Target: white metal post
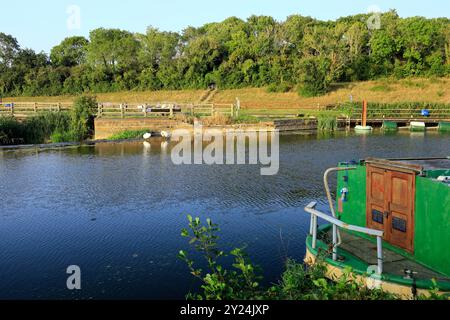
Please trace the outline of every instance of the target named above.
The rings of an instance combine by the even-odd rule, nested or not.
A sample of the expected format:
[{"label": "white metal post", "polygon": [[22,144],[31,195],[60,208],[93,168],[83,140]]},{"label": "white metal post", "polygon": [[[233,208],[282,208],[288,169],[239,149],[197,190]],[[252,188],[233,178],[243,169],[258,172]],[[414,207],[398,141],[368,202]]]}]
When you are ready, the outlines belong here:
[{"label": "white metal post", "polygon": [[338,232],[337,227],[334,223],[333,225],[333,261],[337,261],[337,256],[338,238]]},{"label": "white metal post", "polygon": [[317,243],[317,216],[315,215],[313,215],[313,231],[312,248],[315,249],[316,249]]},{"label": "white metal post", "polygon": [[380,274],[380,276],[383,272],[383,252],[382,237],[378,236],[377,239],[377,252],[378,270],[378,274]]}]

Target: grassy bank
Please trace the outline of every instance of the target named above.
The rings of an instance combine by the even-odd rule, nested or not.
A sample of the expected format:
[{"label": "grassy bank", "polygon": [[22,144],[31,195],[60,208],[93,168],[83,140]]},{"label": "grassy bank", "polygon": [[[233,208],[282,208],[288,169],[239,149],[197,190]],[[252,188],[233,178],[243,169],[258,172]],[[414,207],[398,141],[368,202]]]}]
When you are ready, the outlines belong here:
[{"label": "grassy bank", "polygon": [[[361,101],[365,99],[371,102],[388,103],[413,101],[424,102],[450,103],[450,78],[417,78],[400,80],[392,79],[383,79],[375,81],[344,83],[334,85],[332,91],[323,96],[307,98],[299,96],[295,90],[284,93],[271,92],[266,88],[250,88],[231,90],[219,90],[212,98],[211,103],[234,103],[238,97],[243,108],[268,110],[276,108],[311,109],[348,102],[351,95],[354,101]],[[97,94],[97,100],[103,102],[122,102],[135,103],[169,101],[181,103],[186,102],[199,102],[205,95],[206,90],[181,90],[179,91],[132,91]],[[75,96],[57,96],[53,97],[26,97],[6,98],[2,100],[15,102],[24,101],[49,102],[70,102],[75,100]]]}]

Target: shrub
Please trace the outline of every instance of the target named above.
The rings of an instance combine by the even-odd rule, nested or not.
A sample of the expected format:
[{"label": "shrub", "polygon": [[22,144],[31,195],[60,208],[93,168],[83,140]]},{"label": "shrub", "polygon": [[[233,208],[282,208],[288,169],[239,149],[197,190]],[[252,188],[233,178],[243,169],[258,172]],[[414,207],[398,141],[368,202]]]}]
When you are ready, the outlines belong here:
[{"label": "shrub", "polygon": [[28,119],[23,123],[24,127],[26,143],[36,144],[40,143],[44,143],[51,139],[54,132],[65,132],[69,131],[70,123],[70,115],[65,112],[44,112]]},{"label": "shrub", "polygon": [[301,68],[302,74],[301,83],[298,89],[299,95],[306,97],[320,96],[328,92],[331,80],[328,74],[329,72],[330,63],[327,58],[319,57],[316,57],[303,60],[301,64]]},{"label": "shrub", "polygon": [[77,141],[82,141],[87,139],[93,135],[94,129],[94,121],[95,115],[97,111],[97,102],[95,97],[91,96],[81,96],[75,100],[73,108],[71,111],[71,119],[70,130],[74,139]]},{"label": "shrub", "polygon": [[14,117],[10,116],[0,116],[0,145],[4,145],[19,144],[24,142],[25,140],[24,128]]},{"label": "shrub", "polygon": [[272,93],[276,93],[274,92],[280,93],[284,93],[288,92],[292,89],[292,85],[289,84],[285,82],[281,82],[283,83],[273,83],[269,85],[266,89],[267,92]]},{"label": "shrub", "polygon": [[57,143],[70,142],[74,141],[72,133],[70,131],[68,132],[56,131],[51,135],[50,140],[53,143]]},{"label": "shrub", "polygon": [[[324,260],[331,252],[322,252],[313,266],[307,266],[288,259],[286,263],[286,270],[282,275],[279,283],[265,289],[261,284],[263,279],[261,269],[254,265],[242,249],[232,249],[228,255],[217,246],[219,227],[208,218],[204,226],[199,218],[194,218],[188,215],[189,229],[183,229],[181,235],[189,240],[189,244],[206,260],[207,270],[199,269],[186,251],[181,250],[178,257],[186,263],[192,275],[200,281],[202,293],[188,294],[187,299],[208,300],[400,300],[400,296],[388,293],[380,289],[371,289],[354,279],[351,268],[344,269],[341,277],[332,281],[327,279]],[[432,288],[428,296],[422,295],[417,298],[421,299],[447,299],[447,297],[439,295],[437,288]],[[226,268],[220,261],[230,255],[233,261],[230,268]]]}]

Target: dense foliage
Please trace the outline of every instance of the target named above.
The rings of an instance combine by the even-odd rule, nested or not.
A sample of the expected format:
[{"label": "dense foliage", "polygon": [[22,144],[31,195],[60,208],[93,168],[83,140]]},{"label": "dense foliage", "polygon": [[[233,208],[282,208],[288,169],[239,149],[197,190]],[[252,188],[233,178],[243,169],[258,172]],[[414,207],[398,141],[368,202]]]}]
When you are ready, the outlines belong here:
[{"label": "dense foliage", "polygon": [[450,22],[449,18],[427,19],[422,17],[400,18],[394,10],[379,15],[379,25],[375,23],[378,17],[371,14],[363,14],[341,18],[336,21],[322,21],[298,15],[289,16],[285,21],[279,22],[268,16],[252,16],[245,21],[234,17],[219,23],[210,23],[198,28],[189,27],[181,33],[163,32],[150,26],[145,34],[136,34],[116,29],[96,29],[91,32],[89,40],[82,37],[67,38],[52,49],[50,55],[21,48],[16,39],[0,32],[0,96],[78,94],[85,92],[102,92],[137,89],[175,89],[204,88],[213,83],[222,88],[253,87],[268,86],[270,91],[287,91],[296,86],[302,95],[317,95],[326,92],[332,82],[364,80],[390,76],[401,77],[416,76],[444,76],[450,74]]},{"label": "dense foliage", "polygon": [[[386,292],[380,289],[370,289],[353,279],[351,269],[345,269],[342,277],[333,282],[326,278],[326,269],[323,263],[324,257],[320,256],[317,263],[311,267],[307,267],[290,259],[286,260],[286,270],[283,274],[279,283],[268,287],[262,285],[261,269],[254,265],[242,249],[238,248],[231,251],[228,255],[218,247],[218,226],[209,219],[203,225],[200,219],[188,216],[189,228],[182,230],[182,236],[188,239],[195,250],[195,256],[204,258],[203,262],[194,261],[186,251],[180,251],[179,258],[185,261],[192,275],[200,281],[201,293],[189,293],[186,298],[197,300],[397,300],[403,298]],[[417,299],[445,300],[449,297],[439,295],[437,288],[430,288],[429,294],[418,296]],[[324,252],[321,254],[326,255],[331,253]]]},{"label": "dense foliage", "polygon": [[7,116],[0,116],[0,145],[38,144],[50,142],[55,143],[86,140],[92,136],[94,129],[94,116],[97,103],[95,97],[85,96],[81,96],[75,100],[73,109],[69,112],[44,112],[23,121],[20,121],[13,117]]}]

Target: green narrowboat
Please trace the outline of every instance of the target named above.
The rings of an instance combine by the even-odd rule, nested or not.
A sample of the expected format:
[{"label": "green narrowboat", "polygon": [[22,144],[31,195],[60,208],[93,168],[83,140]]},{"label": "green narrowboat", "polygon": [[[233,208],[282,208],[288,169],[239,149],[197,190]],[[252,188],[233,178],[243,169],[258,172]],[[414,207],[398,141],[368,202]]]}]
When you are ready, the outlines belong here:
[{"label": "green narrowboat", "polygon": [[[344,271],[350,269],[354,278],[370,288],[381,288],[386,291],[400,295],[406,299],[411,299],[421,295],[426,295],[433,289],[450,297],[450,157],[443,158],[397,159],[379,159],[371,158],[357,162],[340,163],[338,167],[327,170],[324,178],[325,188],[330,206],[330,213],[325,213],[316,209],[316,203],[312,203],[304,209],[312,216],[310,230],[307,240],[307,250],[305,262],[310,265],[315,263],[319,260],[327,266],[328,277],[332,280],[341,277]],[[337,191],[337,205],[333,203],[327,177],[334,172],[338,172]]]}]

